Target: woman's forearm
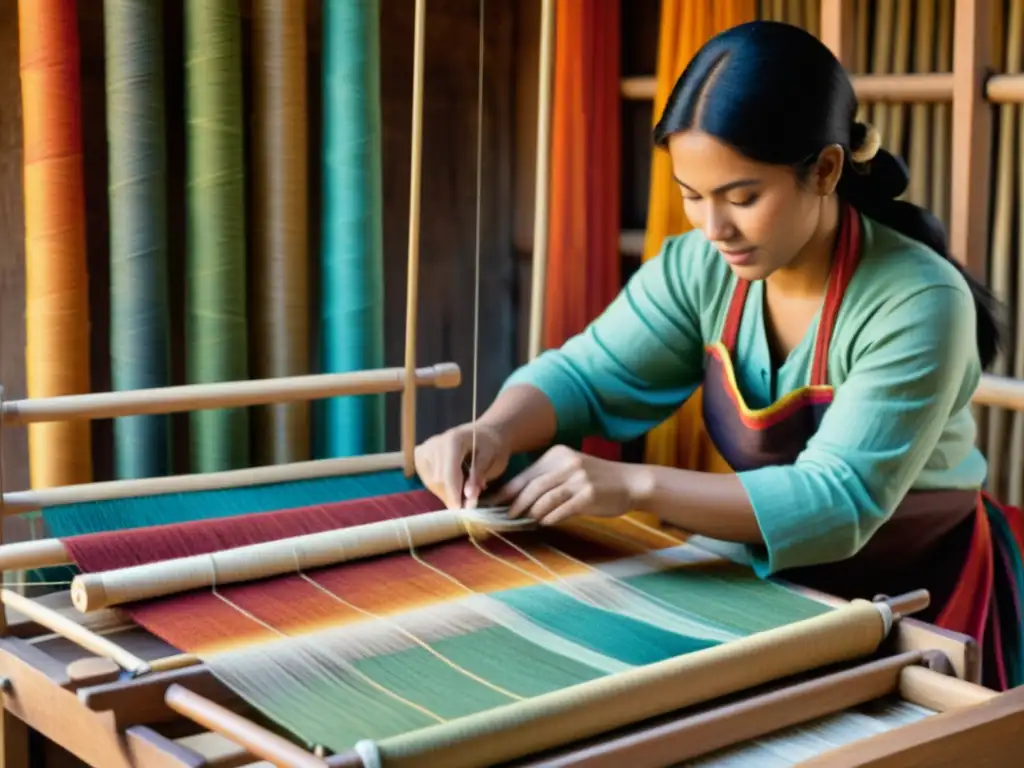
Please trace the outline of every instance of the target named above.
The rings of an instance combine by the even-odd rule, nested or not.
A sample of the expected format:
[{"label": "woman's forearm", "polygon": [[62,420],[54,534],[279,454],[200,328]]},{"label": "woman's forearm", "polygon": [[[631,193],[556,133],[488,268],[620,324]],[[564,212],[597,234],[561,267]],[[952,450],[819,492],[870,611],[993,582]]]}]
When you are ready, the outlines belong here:
[{"label": "woman's forearm", "polygon": [[477,420],[477,424],[498,431],[512,454],[538,450],[549,445],[556,436],[557,420],[554,408],[550,400],[541,390],[529,385],[515,385],[501,392],[484,414]]},{"label": "woman's forearm", "polygon": [[731,474],[705,473],[653,465],[635,465],[628,468],[635,510],[655,515],[665,522],[684,531],[721,540],[750,544],[763,544],[763,537],[747,494],[738,477]]}]

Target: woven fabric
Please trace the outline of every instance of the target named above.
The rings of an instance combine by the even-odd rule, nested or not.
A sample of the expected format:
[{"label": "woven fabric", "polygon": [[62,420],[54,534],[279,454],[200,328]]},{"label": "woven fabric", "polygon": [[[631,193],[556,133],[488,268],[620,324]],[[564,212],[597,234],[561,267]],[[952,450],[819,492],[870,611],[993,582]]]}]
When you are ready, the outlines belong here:
[{"label": "woven fabric", "polygon": [[[205,590],[123,606],[139,624],[179,649],[199,655],[226,685],[304,742],[342,752],[364,738],[378,740],[466,716],[824,613],[827,607],[628,520],[582,520],[563,530],[473,536],[412,551],[399,541],[393,554],[288,576]],[[129,566],[442,509],[439,500],[423,490],[358,500],[140,530],[92,534],[64,539],[77,565],[86,572]]]}]

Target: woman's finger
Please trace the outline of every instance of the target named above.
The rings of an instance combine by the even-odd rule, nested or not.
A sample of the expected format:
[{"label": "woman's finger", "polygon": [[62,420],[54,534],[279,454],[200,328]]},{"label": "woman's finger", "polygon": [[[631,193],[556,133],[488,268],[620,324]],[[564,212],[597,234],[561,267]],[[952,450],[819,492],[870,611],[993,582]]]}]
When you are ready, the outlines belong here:
[{"label": "woman's finger", "polygon": [[545,526],[553,526],[575,515],[586,514],[588,503],[587,497],[583,494],[579,493],[575,493],[566,501],[557,506],[554,510],[539,520],[539,524]]},{"label": "woman's finger", "polygon": [[440,463],[444,489],[444,495],[443,499],[449,509],[457,509],[463,506],[464,471],[463,467],[466,451],[465,440],[456,432],[444,440],[440,452]]},{"label": "woman's finger", "polygon": [[528,515],[538,521],[542,521],[554,513],[573,498],[574,494],[570,486],[563,482],[541,495],[534,504],[529,507]]},{"label": "woman's finger", "polygon": [[558,469],[542,474],[528,482],[521,492],[517,494],[509,506],[507,516],[512,519],[518,518],[533,506],[541,496],[562,484],[565,479],[564,472]]},{"label": "woman's finger", "polygon": [[489,480],[499,475],[502,470],[496,466],[496,448],[489,442],[479,442],[475,454],[472,454],[464,492],[467,501],[471,500],[476,504],[486,488]]}]

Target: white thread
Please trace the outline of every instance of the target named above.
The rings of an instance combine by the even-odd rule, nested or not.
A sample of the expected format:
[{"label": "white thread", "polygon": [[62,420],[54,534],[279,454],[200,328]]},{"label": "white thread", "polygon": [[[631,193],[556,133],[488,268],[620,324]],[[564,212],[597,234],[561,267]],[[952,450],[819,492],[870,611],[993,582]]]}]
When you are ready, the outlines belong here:
[{"label": "white thread", "polygon": [[374,741],[366,739],[358,741],[354,746],[353,749],[359,756],[364,768],[383,768],[383,760],[377,745]]},{"label": "white thread", "polygon": [[894,619],[892,610],[890,605],[883,601],[878,601],[873,603],[878,611],[882,619],[884,628],[883,637],[888,637],[892,628]]}]

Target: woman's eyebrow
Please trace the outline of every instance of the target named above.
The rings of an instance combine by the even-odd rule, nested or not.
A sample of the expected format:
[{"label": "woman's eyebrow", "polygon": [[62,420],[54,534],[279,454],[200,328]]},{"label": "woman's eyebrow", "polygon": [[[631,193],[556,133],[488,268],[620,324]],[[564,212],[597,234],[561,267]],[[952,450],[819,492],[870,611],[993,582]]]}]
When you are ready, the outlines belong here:
[{"label": "woman's eyebrow", "polygon": [[[722,194],[737,188],[752,186],[760,183],[758,179],[750,178],[743,178],[722,185],[712,190],[712,194]],[[673,176],[676,183],[690,191],[695,193],[695,190],[677,177]]]}]

